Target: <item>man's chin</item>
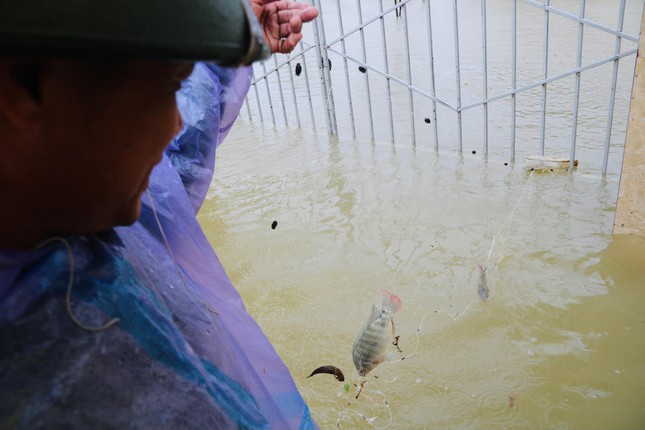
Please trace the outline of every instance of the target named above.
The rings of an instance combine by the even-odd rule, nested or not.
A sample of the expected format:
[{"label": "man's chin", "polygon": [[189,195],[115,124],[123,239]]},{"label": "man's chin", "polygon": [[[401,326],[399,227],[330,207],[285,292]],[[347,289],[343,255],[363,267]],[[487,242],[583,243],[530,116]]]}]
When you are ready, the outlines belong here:
[{"label": "man's chin", "polygon": [[128,226],[133,224],[138,221],[141,214],[141,201],[142,200],[138,199],[135,204],[126,211],[123,212],[118,218],[117,222],[115,226]]}]

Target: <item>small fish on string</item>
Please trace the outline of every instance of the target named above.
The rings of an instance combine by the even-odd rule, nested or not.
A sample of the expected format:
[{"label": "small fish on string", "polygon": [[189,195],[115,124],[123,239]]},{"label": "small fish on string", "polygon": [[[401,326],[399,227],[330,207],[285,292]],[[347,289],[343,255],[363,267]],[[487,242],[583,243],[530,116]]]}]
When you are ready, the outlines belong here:
[{"label": "small fish on string", "polygon": [[486,268],[479,264],[479,273],[478,290],[480,298],[482,302],[486,302],[489,296],[489,291],[486,274]]}]

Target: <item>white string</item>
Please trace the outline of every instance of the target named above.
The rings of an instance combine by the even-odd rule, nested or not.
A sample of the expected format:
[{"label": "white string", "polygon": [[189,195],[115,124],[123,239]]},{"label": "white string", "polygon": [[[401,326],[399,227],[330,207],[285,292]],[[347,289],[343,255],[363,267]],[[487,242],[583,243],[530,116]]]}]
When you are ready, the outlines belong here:
[{"label": "white string", "polygon": [[[387,399],[384,393],[380,391],[375,392],[383,397],[382,407],[383,406],[387,412],[388,418],[388,422],[383,426],[374,423],[378,417],[378,414],[371,417],[368,417],[363,413],[356,409],[351,408],[347,408],[340,411],[337,417],[336,428],[340,428],[340,423],[342,418],[347,415],[353,414],[357,415],[362,418],[365,422],[376,429],[383,430],[387,428],[392,424],[393,420],[393,415],[388,403]],[[373,405],[382,405],[366,394],[362,395],[366,400],[371,401]],[[365,384],[366,380],[362,383]],[[347,394],[345,397],[347,398]]]},{"label": "white string", "polygon": [[174,254],[172,250],[169,245],[165,232],[161,224],[149,189],[146,190],[146,191],[154,217],[166,248],[172,261],[176,271],[184,287],[189,294],[196,300],[207,308],[211,312],[216,315],[219,313],[206,303],[193,292],[188,286],[185,280],[181,270],[177,262]]},{"label": "white string", "polygon": [[74,278],[74,259],[72,249],[68,241],[61,237],[52,237],[40,243],[34,250],[38,250],[55,241],[59,241],[63,243],[67,251],[69,263],[69,278],[65,300],[67,313],[70,319],[78,326],[86,331],[95,332],[106,330],[121,320],[118,318],[114,318],[99,327],[91,327],[84,324],[74,315],[71,306],[71,296]]},{"label": "white string", "polygon": [[522,201],[524,196],[527,194],[526,192],[533,174],[535,172],[531,171],[520,196],[517,199],[513,208],[498,231],[494,236],[491,243],[487,258],[487,265],[489,263],[496,240],[497,236],[503,232],[507,225],[514,216],[517,209]]}]

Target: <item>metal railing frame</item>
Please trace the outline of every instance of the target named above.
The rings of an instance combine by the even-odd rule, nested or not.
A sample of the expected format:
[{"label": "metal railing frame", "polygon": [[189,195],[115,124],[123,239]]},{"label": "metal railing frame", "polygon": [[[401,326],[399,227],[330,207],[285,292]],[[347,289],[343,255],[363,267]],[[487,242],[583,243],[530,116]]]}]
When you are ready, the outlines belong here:
[{"label": "metal railing frame", "polygon": [[[483,113],[483,134],[484,154],[489,155],[488,129],[489,125],[488,106],[494,101],[510,98],[511,104],[510,125],[511,135],[509,159],[514,162],[516,154],[515,132],[516,126],[516,95],[537,88],[541,89],[541,114],[539,126],[539,146],[541,154],[545,154],[545,128],[548,85],[571,76],[575,78],[570,147],[571,169],[575,160],[580,96],[580,82],[582,73],[612,62],[612,79],[601,172],[606,176],[614,113],[619,63],[621,59],[636,55],[637,49],[621,50],[623,40],[638,42],[638,37],[624,32],[625,0],[620,0],[617,27],[612,28],[593,21],[585,17],[586,0],[581,0],[577,15],[550,5],[550,0],[512,0],[511,90],[488,95],[488,75],[487,0],[481,1],[483,96],[480,100],[464,105],[461,98],[462,89],[460,63],[458,0],[453,0],[453,30],[455,58],[456,104],[436,95],[432,19],[429,0],[425,0],[427,29],[430,91],[426,91],[412,82],[408,21],[406,5],[416,0],[401,0],[387,8],[383,8],[383,0],[378,0],[378,14],[364,21],[360,1],[356,0],[359,25],[344,32],[342,13],[338,13],[338,24],[341,35],[332,41],[326,40],[321,0],[311,0],[322,14],[313,24],[314,44],[302,40],[298,52],[285,56],[273,56],[273,66],[267,68],[268,61],[261,63],[259,76],[254,73],[252,84],[260,119],[264,121],[258,89],[260,83],[264,80],[272,124],[277,125],[268,78],[274,74],[278,75],[278,90],[286,128],[288,123],[283,90],[279,73],[286,66],[289,70],[290,80],[297,125],[301,127],[291,63],[302,60],[311,121],[315,126],[315,119],[305,54],[313,51],[319,60],[318,68],[327,129],[330,134],[337,135],[338,131],[329,53],[339,56],[343,61],[352,136],[356,140],[356,130],[350,80],[348,72],[348,61],[384,79],[389,122],[388,127],[390,142],[395,143],[391,85],[396,84],[406,89],[408,94],[412,141],[415,145],[414,97],[425,98],[431,102],[434,146],[437,150],[440,146],[438,133],[437,104],[455,113],[457,117],[457,150],[463,153],[462,113],[481,106]],[[517,86],[517,5],[518,1],[543,10],[544,18],[543,58],[541,78],[525,85]],[[555,76],[548,76],[549,30],[551,15],[556,15],[578,23],[576,67]],[[403,20],[406,64],[405,80],[392,74],[388,67],[388,48],[385,34],[384,17],[392,12],[399,14]],[[586,65],[582,63],[584,27],[592,27],[615,37],[615,47],[613,55]],[[385,67],[380,68],[368,62],[365,46],[364,28],[379,20]],[[357,32],[360,36],[362,51],[361,59],[348,54],[344,41]],[[370,139],[374,140],[374,120],[372,112],[372,98],[368,77],[365,73]],[[247,95],[247,115],[252,118]],[[341,10],[340,0],[336,0],[337,9]]]}]

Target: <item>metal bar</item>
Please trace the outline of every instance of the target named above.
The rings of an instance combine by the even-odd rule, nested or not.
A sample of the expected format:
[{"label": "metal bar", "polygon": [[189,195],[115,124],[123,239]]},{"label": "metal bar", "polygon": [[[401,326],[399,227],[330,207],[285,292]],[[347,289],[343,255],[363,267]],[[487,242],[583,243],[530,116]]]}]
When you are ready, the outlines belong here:
[{"label": "metal bar", "polygon": [[598,23],[570,13],[561,9],[549,5],[545,5],[535,0],[521,0],[524,2],[535,7],[542,8],[556,14],[569,19],[589,26],[621,38],[627,40],[638,43],[639,37],[622,32]]},{"label": "metal bar", "polygon": [[[268,78],[266,77],[264,79],[267,95],[269,103],[270,111],[272,120],[274,127],[276,124],[275,115],[272,101],[270,88],[268,82]],[[264,60],[261,64],[264,72],[266,76],[266,69],[266,68]]]},{"label": "metal bar", "polygon": [[279,62],[278,63],[277,67],[269,68],[267,73],[264,74],[258,78],[253,78],[252,83],[254,84],[260,81],[266,77],[274,73],[277,69],[282,67],[296,58],[302,56],[303,58],[305,53],[316,48],[316,45],[309,45],[306,49],[302,48],[302,44],[308,44],[302,40],[299,44],[301,46],[302,52],[295,55],[289,58],[285,61]]},{"label": "metal bar", "polygon": [[[346,54],[345,57],[349,60],[355,62],[356,64],[364,66],[366,70],[370,70],[379,75],[383,77],[399,84],[413,91],[417,94],[423,95],[423,96],[440,104],[450,109],[455,112],[459,111],[456,107],[443,100],[437,98],[429,93],[424,91],[417,87],[410,85],[406,82],[400,79],[393,75],[384,72],[351,56]],[[342,56],[343,54],[339,51],[330,48],[329,51]]]},{"label": "metal bar", "polygon": [[[517,45],[516,41],[517,37],[517,0],[513,0],[512,3],[512,68],[511,87],[515,90],[517,86]],[[510,158],[511,162],[515,162],[516,130],[516,93],[511,94],[511,151]]]},{"label": "metal bar", "polygon": [[[328,49],[322,49],[326,45],[324,27],[320,18],[314,21],[314,35],[320,74],[320,78],[326,115],[327,128],[329,133],[333,135],[338,134],[331,78],[328,63],[329,65]],[[314,0],[314,4],[322,17],[322,8],[320,0]]]},{"label": "metal bar", "polygon": [[[410,57],[409,34],[408,24],[407,9],[405,5],[402,8],[404,23],[404,30],[405,50],[407,79],[410,86],[412,86],[412,79]],[[413,92],[408,88],[409,104],[409,111],[411,131],[412,141],[412,145],[416,145],[415,116],[414,107]]]},{"label": "metal bar", "polygon": [[312,125],[312,129],[316,128],[315,122],[314,111],[312,101],[311,89],[310,88],[308,73],[306,58],[304,54],[305,50],[300,43],[301,48],[302,62],[302,66],[306,85],[306,89],[308,100],[309,109],[310,117]]},{"label": "metal bar", "polygon": [[250,108],[249,103],[248,96],[248,92],[246,96],[245,94],[244,104],[246,107],[247,116],[249,121],[252,121],[252,117]]},{"label": "metal bar", "polygon": [[[373,141],[375,137],[374,134],[374,129],[372,109],[371,94],[369,83],[369,78],[366,70],[364,74],[367,99],[368,110],[368,114],[370,133],[370,139]],[[367,60],[364,31],[362,25],[359,30],[362,52],[362,61],[365,68]],[[362,12],[361,5],[361,0],[356,0],[356,3],[359,23],[363,22]]]},{"label": "metal bar", "polygon": [[[611,89],[606,133],[603,158],[602,171],[602,175],[606,177],[607,171],[610,145],[613,121],[614,108],[616,92],[619,61],[617,58],[613,64]],[[619,16],[617,26],[617,30],[622,32],[625,10],[625,0],[621,0],[619,8]],[[615,54],[619,53],[621,48],[621,37],[617,35],[615,43]]]},{"label": "metal bar", "polygon": [[[623,39],[638,43],[639,37],[613,29],[591,20],[581,18],[564,10],[542,3],[536,0],[521,0],[522,2],[538,8],[543,9],[574,21],[581,22],[589,26],[611,34],[615,36],[619,36]],[[378,20],[384,15],[386,15],[405,4],[415,0],[402,0],[395,6],[389,7],[382,12],[366,21],[337,38],[328,43],[328,46],[332,46],[338,43],[343,39],[347,38],[372,23]]]},{"label": "metal bar", "polygon": [[433,43],[432,20],[430,1],[426,1],[426,15],[429,55],[430,77],[431,89],[430,98],[432,102],[432,122],[434,138],[434,145],[436,151],[439,147],[438,135],[437,112],[437,103],[435,83],[434,56]]},{"label": "metal bar", "polygon": [[285,127],[287,128],[289,127],[288,118],[286,110],[286,106],[284,96],[281,79],[280,72],[277,67],[277,60],[275,54],[273,57],[275,68],[276,66],[276,73],[278,89],[280,97],[280,101],[282,109],[284,119]]},{"label": "metal bar", "polygon": [[[468,105],[462,106],[460,110],[446,101],[416,87],[411,85],[395,76],[386,73],[349,55],[344,55],[347,59],[365,67],[367,69],[407,88],[422,96],[427,98],[455,112],[459,110],[463,112],[470,109],[505,98],[517,93],[521,93],[532,89],[573,75],[579,72],[583,72],[600,66],[618,59],[637,54],[637,49],[632,49],[596,62],[583,67],[574,69],[553,77],[536,81],[530,84],[505,92],[498,94]],[[342,53],[333,49],[328,50],[342,56]]]},{"label": "metal bar", "polygon": [[[486,4],[486,0],[481,0],[481,11],[482,33],[482,52],[483,74],[483,96],[485,100],[488,96],[488,70],[487,47],[487,23]],[[484,155],[488,156],[488,136],[489,132],[488,115],[488,103],[483,103],[483,115],[484,137]]]},{"label": "metal bar", "polygon": [[[544,156],[545,152],[546,117],[547,86],[547,83],[542,83],[541,100],[541,108],[540,131],[539,141],[540,143],[540,154]],[[545,7],[544,12],[544,27],[543,50],[543,79],[548,79],[549,34],[550,14]],[[545,0],[545,5],[548,6],[550,0]]]},{"label": "metal bar", "polygon": [[288,66],[289,76],[290,80],[293,99],[294,108],[296,119],[298,129],[299,128],[301,128],[301,124],[298,105],[297,101],[297,97],[294,80],[293,76],[293,72],[291,67],[291,63],[289,61]]},{"label": "metal bar", "polygon": [[[575,153],[576,147],[577,127],[579,106],[581,71],[575,74],[574,97],[573,114],[572,127],[572,131],[570,151],[570,170],[573,171],[575,163]],[[579,69],[581,67],[582,57],[584,23],[579,21],[578,34],[578,40],[576,64]],[[585,0],[580,0],[580,18],[584,17],[585,9]]]},{"label": "metal bar", "polygon": [[[257,81],[252,84],[254,90],[256,102],[260,119],[260,122],[264,123],[264,120],[260,101],[259,96],[259,94],[257,86]],[[254,79],[255,73],[255,68],[252,68],[252,80]]]},{"label": "metal bar", "polygon": [[[498,94],[487,99],[479,101],[463,107],[460,109],[463,111],[479,106],[488,101],[488,103],[511,96],[512,94],[519,93],[529,90],[544,84],[553,82],[600,66],[618,59],[637,54],[637,49],[633,49],[631,50],[622,52],[618,55],[614,55],[583,67],[579,67],[568,71],[557,76],[546,79],[539,80],[513,90]],[[443,102],[443,104],[447,107],[454,109],[455,108]]]},{"label": "metal bar", "polygon": [[[383,12],[383,0],[379,0],[379,7],[381,30],[384,63],[384,67],[386,75],[389,75],[389,68],[387,50],[387,44]],[[389,120],[390,141],[394,144],[394,128],[392,106],[392,102],[390,80],[387,76],[386,79],[387,103],[388,108]]]},{"label": "metal bar", "polygon": [[364,28],[370,24],[375,22],[381,19],[386,15],[408,3],[415,0],[402,0],[394,6],[390,7],[386,9],[381,8],[378,14],[366,21],[361,23],[360,25],[356,27],[344,34],[328,43],[327,46],[330,47],[338,43],[343,39],[345,39]]},{"label": "metal bar", "polygon": [[458,143],[458,150],[461,154],[463,151],[462,121],[461,104],[461,86],[460,63],[459,38],[458,11],[457,0],[453,0],[453,22],[454,38],[456,85],[457,111]]},{"label": "metal bar", "polygon": [[[347,92],[347,96],[349,108],[349,113],[353,139],[356,139],[356,134],[355,123],[352,100],[351,90],[347,60],[347,58],[343,56],[343,61],[345,73],[346,88]],[[337,13],[339,29],[340,33],[344,34],[343,22],[342,17],[340,0],[336,0],[337,8]],[[345,39],[342,39],[341,42],[342,52],[346,53]]]}]

